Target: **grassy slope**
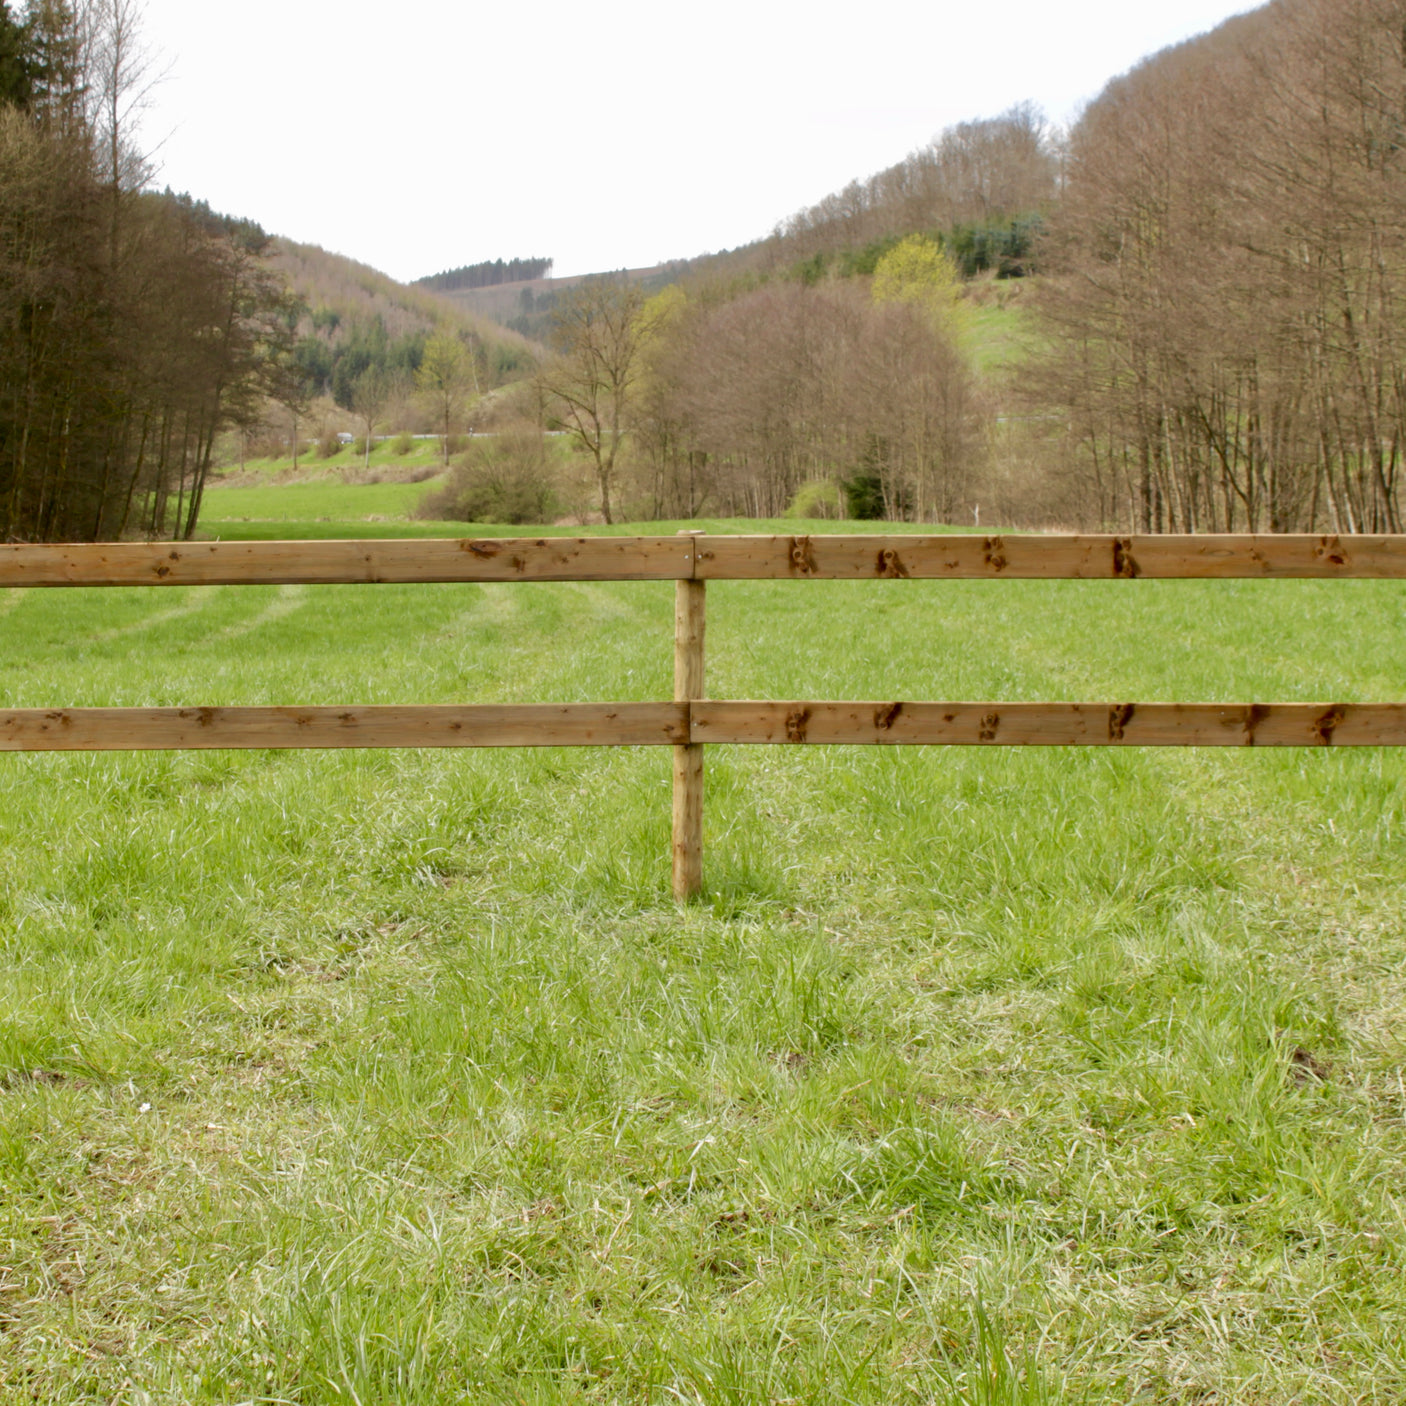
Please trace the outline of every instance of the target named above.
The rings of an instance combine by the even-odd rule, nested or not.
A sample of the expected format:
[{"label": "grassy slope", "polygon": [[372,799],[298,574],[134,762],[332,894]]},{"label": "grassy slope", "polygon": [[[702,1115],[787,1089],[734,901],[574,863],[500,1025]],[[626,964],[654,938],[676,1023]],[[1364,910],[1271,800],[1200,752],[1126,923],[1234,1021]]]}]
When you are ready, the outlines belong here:
[{"label": "grassy slope", "polygon": [[970,337],[970,352],[975,369],[983,375],[1012,368],[1025,352],[1030,333],[1030,315],[1020,302],[989,302],[976,307],[972,313]]},{"label": "grassy slope", "polygon": [[[0,1400],[67,1402],[661,1402],[1399,1401],[1406,1391],[1403,1085],[1406,758],[1394,753],[713,749],[709,749],[708,900],[681,911],[668,900],[668,756],[658,751],[0,756]],[[1406,696],[1406,594],[1388,583],[735,583],[710,588],[710,689],[716,696],[1386,698]],[[0,696],[9,704],[627,698],[668,696],[672,587],[647,584],[506,587],[246,588],[0,593]]]}]

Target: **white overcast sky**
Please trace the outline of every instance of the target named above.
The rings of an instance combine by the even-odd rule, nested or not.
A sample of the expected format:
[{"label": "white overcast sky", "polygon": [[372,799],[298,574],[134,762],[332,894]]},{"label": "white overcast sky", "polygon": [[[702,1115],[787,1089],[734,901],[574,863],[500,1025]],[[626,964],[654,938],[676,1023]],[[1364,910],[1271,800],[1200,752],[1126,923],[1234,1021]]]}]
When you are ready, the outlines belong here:
[{"label": "white overcast sky", "polygon": [[160,181],[292,238],[352,256],[403,280],[488,258],[554,256],[559,276],[643,264],[730,247],[763,235],[788,214],[906,155],[947,125],[1031,99],[1060,121],[1142,57],[1252,7],[1241,0],[1008,0],[979,6],[970,0],[895,0],[871,6],[815,0],[720,0],[688,6],[609,0],[594,3],[468,4],[445,0],[301,0],[146,0],[146,35],[169,71],[143,124],[145,143],[159,146]]}]

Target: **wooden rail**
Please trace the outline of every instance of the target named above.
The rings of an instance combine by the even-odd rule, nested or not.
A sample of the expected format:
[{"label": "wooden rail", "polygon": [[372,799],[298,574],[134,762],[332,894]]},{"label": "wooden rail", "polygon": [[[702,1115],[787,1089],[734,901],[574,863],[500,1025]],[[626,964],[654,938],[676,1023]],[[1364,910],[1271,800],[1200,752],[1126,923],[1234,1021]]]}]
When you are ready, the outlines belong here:
[{"label": "wooden rail", "polygon": [[161,586],[223,584],[365,584],[442,582],[823,579],[1228,579],[1235,578],[1406,579],[1406,536],[1246,535],[1168,536],[913,535],[687,536],[572,538],[0,545],[0,586]]},{"label": "wooden rail", "polygon": [[[247,749],[447,748],[558,746],[673,746],[678,764],[701,779],[703,744],[1344,747],[1406,746],[1406,704],[1290,704],[820,702],[686,700],[672,703],[616,703],[315,707],[81,708],[0,711],[0,752]],[[697,792],[676,772],[680,804],[692,804]]]},{"label": "wooden rail", "polygon": [[158,708],[85,708],[0,711],[0,751],[96,751],[123,750],[433,748],[555,746],[641,746],[689,743],[688,706],[675,703],[589,703],[574,704]]},{"label": "wooden rail", "polygon": [[710,536],[688,533],[665,537],[0,545],[0,587],[154,586],[232,584],[361,584],[435,582],[676,581],[674,701],[659,702],[439,706],[0,709],[0,751],[573,746],[671,746],[674,759],[673,884],[679,898],[701,891],[705,744],[1065,746],[1406,746],[1406,703],[1160,703],[716,701],[705,699],[705,594],[707,581],[832,579],[891,580],[1378,579],[1406,580],[1406,536],[1246,535],[1191,536],[1023,535]]}]

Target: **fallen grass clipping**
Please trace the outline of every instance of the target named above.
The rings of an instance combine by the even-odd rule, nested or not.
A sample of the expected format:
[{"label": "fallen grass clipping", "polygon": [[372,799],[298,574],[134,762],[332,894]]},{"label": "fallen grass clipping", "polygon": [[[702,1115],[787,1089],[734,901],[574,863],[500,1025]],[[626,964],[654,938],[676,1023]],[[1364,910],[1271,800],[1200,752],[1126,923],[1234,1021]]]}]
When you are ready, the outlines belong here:
[{"label": "fallen grass clipping", "polygon": [[[705,901],[680,908],[669,899],[667,750],[3,756],[0,772],[0,1401],[57,1403],[714,1403],[1399,1402],[1406,1394],[1404,759],[1398,752],[709,749]],[[1312,699],[1406,698],[1406,590],[1387,583],[896,583],[716,584],[709,589],[710,691],[717,697]],[[10,705],[646,699],[670,695],[672,585],[227,588],[0,593],[0,696]]]}]

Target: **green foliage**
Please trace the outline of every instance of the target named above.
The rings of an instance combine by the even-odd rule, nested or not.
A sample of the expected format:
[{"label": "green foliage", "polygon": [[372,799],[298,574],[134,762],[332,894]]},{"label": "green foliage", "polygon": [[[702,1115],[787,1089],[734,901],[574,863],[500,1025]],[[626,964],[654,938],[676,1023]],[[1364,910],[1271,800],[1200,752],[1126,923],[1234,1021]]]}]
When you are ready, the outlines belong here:
[{"label": "green foliage", "polygon": [[845,516],[850,497],[845,485],[833,479],[807,482],[798,489],[785,513],[786,518],[807,519],[835,519]]},{"label": "green foliage", "polygon": [[327,343],[315,337],[303,337],[293,347],[293,359],[308,394],[313,394],[323,389],[329,384],[335,364],[331,350]]},{"label": "green foliage", "polygon": [[410,454],[415,447],[414,437],[407,431],[400,431],[391,442],[391,452],[398,456],[404,456]]},{"label": "green foliage", "polygon": [[1033,215],[1010,221],[984,224],[959,225],[948,233],[945,240],[946,251],[956,263],[964,278],[971,279],[983,273],[994,272],[997,279],[1022,278],[1036,271],[1035,257],[1037,244],[1043,225],[1041,217]]},{"label": "green foliage", "polygon": [[833,275],[843,279],[874,276],[885,257],[906,242],[917,239],[945,253],[964,281],[992,272],[998,280],[1021,278],[1037,271],[1036,257],[1038,242],[1044,223],[1040,215],[1029,215],[1010,220],[960,224],[948,230],[917,231],[906,235],[893,234],[872,241],[860,247],[818,251],[790,267],[790,276],[810,287]]},{"label": "green foliage", "polygon": [[840,277],[845,278],[873,276],[882,257],[900,242],[900,236],[892,236],[873,241],[857,250],[841,250],[836,259],[836,269]]},{"label": "green foliage", "polygon": [[882,480],[879,475],[866,473],[853,476],[843,481],[842,486],[845,495],[848,517],[862,521],[873,521],[882,519],[885,515],[885,507]]},{"label": "green foliage", "polygon": [[953,338],[963,338],[971,326],[971,310],[963,300],[963,284],[959,270],[939,242],[920,235],[912,235],[900,241],[880,257],[876,265],[871,287],[875,303],[905,303],[922,309],[934,325]]},{"label": "green foliage", "polygon": [[354,319],[344,324],[340,317],[333,314],[334,321],[324,323],[330,332],[342,330],[337,339],[307,338],[300,344],[300,359],[304,358],[320,389],[345,409],[354,409],[356,384],[368,375],[409,380],[418,370],[423,359],[428,334],[422,330],[411,331],[394,340],[389,339],[382,318]]},{"label": "green foliage", "polygon": [[527,376],[535,369],[536,360],[526,347],[514,343],[494,342],[485,347],[486,361],[492,383],[499,385]]},{"label": "green foliage", "polygon": [[543,435],[534,427],[520,426],[498,434],[473,440],[465,459],[455,466],[445,487],[427,496],[416,514],[424,519],[513,524],[543,524],[556,516],[557,498]]},{"label": "green foliage", "polygon": [[26,27],[15,20],[10,11],[8,0],[0,0],[0,105],[27,107],[33,91],[33,56]]}]

